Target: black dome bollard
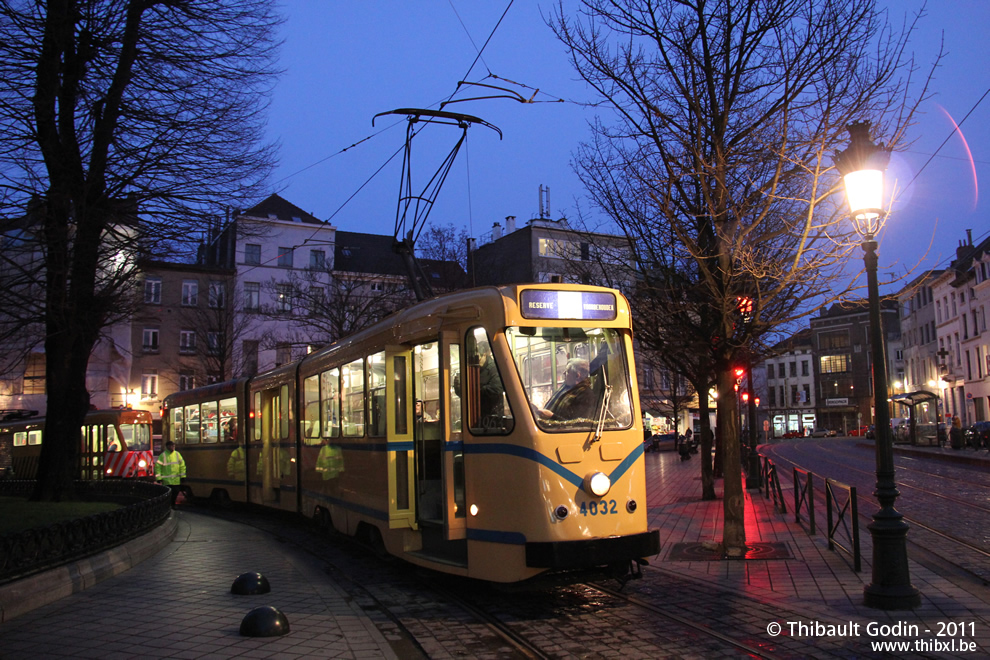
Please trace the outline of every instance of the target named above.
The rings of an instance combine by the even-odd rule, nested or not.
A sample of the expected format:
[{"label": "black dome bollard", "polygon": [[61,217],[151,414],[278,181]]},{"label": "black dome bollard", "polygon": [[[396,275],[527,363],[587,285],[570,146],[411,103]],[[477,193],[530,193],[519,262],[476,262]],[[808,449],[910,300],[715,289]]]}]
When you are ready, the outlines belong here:
[{"label": "black dome bollard", "polygon": [[239,632],[241,636],[256,637],[271,637],[284,635],[290,632],[289,622],[283,613],[273,606],[261,606],[250,611],[242,620]]},{"label": "black dome bollard", "polygon": [[253,595],[269,593],[271,590],[269,582],[261,573],[255,572],[248,572],[242,574],[235,579],[231,587],[231,593],[237,595]]}]

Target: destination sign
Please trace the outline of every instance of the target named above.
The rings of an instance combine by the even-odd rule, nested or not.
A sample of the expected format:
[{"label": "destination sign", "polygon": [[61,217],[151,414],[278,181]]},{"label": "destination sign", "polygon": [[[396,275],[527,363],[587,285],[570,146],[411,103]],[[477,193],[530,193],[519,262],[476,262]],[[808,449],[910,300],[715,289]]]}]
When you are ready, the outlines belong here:
[{"label": "destination sign", "polygon": [[606,320],[614,320],[617,315],[617,303],[615,294],[601,292],[559,291],[526,289],[521,292],[520,305],[523,318],[530,319]]}]

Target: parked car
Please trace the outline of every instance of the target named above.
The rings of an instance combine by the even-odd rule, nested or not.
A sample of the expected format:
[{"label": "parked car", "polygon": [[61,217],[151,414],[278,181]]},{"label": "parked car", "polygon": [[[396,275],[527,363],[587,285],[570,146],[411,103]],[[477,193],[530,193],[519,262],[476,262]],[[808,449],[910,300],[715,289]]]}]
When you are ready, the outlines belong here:
[{"label": "parked car", "polygon": [[854,429],[849,432],[849,436],[854,437],[867,437],[868,432],[874,427],[870,426],[865,426],[865,425]]},{"label": "parked car", "polygon": [[800,438],[804,437],[804,430],[794,430],[786,432],[782,435],[782,438],[787,439]]},{"label": "parked car", "polygon": [[986,448],[990,448],[990,421],[980,421],[975,423],[965,430],[965,441],[966,445],[975,449]]},{"label": "parked car", "polygon": [[837,435],[836,431],[826,429],[822,428],[815,428],[811,433],[811,437],[834,437]]}]

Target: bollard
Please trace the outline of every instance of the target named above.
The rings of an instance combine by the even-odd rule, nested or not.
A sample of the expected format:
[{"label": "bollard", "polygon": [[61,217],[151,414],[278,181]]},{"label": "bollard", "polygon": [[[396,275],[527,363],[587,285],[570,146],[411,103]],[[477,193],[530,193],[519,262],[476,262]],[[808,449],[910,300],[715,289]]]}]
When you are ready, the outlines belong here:
[{"label": "bollard", "polygon": [[250,611],[242,621],[239,632],[241,636],[256,637],[271,637],[284,635],[290,632],[289,622],[283,613],[273,606],[261,606]]},{"label": "bollard", "polygon": [[255,572],[248,572],[242,574],[236,578],[231,587],[231,593],[237,595],[253,595],[269,593],[271,590],[269,582],[261,573]]}]

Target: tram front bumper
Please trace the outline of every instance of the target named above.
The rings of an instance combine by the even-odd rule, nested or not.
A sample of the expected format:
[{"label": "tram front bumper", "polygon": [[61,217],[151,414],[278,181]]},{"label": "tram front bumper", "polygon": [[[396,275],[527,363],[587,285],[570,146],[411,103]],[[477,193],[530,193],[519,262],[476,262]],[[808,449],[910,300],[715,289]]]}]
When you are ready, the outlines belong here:
[{"label": "tram front bumper", "polygon": [[526,542],[526,565],[531,568],[574,569],[602,566],[644,558],[658,554],[660,549],[659,530],[655,530],[637,534],[596,539],[559,542]]}]

